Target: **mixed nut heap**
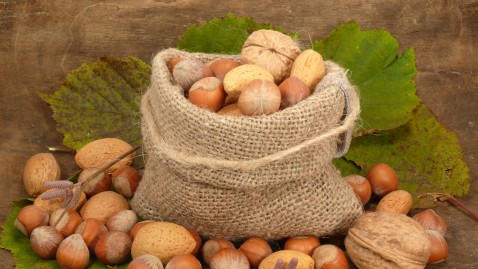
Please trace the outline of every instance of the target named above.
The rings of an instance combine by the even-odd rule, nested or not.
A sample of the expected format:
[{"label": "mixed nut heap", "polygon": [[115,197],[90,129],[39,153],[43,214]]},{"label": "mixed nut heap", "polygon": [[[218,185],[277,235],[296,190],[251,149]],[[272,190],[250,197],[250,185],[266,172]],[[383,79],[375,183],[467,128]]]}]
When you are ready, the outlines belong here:
[{"label": "mixed nut heap", "polygon": [[169,63],[169,68],[175,81],[183,88],[185,94],[192,103],[200,107],[225,115],[231,115],[235,116],[244,115],[254,116],[261,115],[268,115],[293,105],[308,97],[314,90],[316,86],[325,75],[324,61],[319,53],[311,49],[302,51],[296,41],[287,35],[271,30],[259,30],[252,33],[244,43],[240,56],[240,61],[229,59],[219,59],[206,63],[192,59],[173,58]]},{"label": "mixed nut heap", "polygon": [[[251,268],[269,269],[294,268],[348,268],[349,262],[341,247],[343,243],[322,245],[318,237],[310,236],[288,238],[283,244],[278,241],[267,241],[256,236],[241,242],[233,242],[219,238],[208,238],[204,243],[198,232],[173,223],[148,220],[139,221],[134,211],[130,210],[128,199],[132,197],[141,178],[140,173],[129,165],[134,155],[130,155],[98,176],[91,178],[92,174],[120,154],[133,147],[118,139],[106,138],[91,142],[77,152],[75,160],[82,169],[77,183],[60,179],[60,167],[51,152],[33,155],[26,164],[23,177],[26,190],[31,196],[36,197],[34,204],[21,208],[14,225],[30,239],[31,248],[42,259],[55,259],[62,268],[87,268],[93,255],[106,265],[117,265],[129,262],[128,268],[184,268],[202,268],[201,261],[212,269]],[[412,204],[412,197],[408,192],[398,189],[398,179],[392,168],[382,162],[372,167],[367,176],[353,175],[345,178],[363,204],[367,204],[373,194],[381,198],[373,212],[366,212],[349,231],[345,239],[345,246],[351,261],[360,268],[422,268],[426,265],[440,262],[447,258],[448,250],[444,236],[446,229],[444,221],[431,209],[420,212],[411,218],[407,216]],[[80,185],[86,177],[87,184]]]}]

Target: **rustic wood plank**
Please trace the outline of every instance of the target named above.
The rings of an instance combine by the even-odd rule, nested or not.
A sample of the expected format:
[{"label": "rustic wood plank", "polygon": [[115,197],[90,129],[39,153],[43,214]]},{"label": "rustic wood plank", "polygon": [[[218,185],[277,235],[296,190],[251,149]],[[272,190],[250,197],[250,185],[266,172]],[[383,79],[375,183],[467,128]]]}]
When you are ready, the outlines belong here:
[{"label": "rustic wood plank", "polygon": [[[123,57],[131,54],[148,62],[158,50],[174,46],[188,25],[205,22],[215,17],[223,17],[230,11],[236,15],[254,17],[257,22],[271,24],[302,35],[304,43],[323,37],[340,23],[355,20],[365,29],[387,29],[399,40],[402,49],[413,47],[416,53],[418,70],[417,83],[418,94],[446,127],[457,133],[463,148],[464,158],[470,168],[472,185],[468,196],[462,200],[478,212],[478,188],[476,182],[478,175],[478,111],[476,104],[478,100],[477,60],[478,18],[478,1],[441,0],[405,1],[330,1],[288,1],[284,0],[215,2],[211,0],[203,1],[176,1],[172,0],[156,1],[115,0],[109,1],[19,1],[7,0],[0,2],[0,78],[2,85],[0,89],[0,162],[2,166],[0,173],[2,194],[0,198],[0,222],[4,221],[10,210],[10,201],[26,197],[21,180],[23,166],[29,156],[38,152],[45,151],[47,146],[60,145],[62,137],[56,131],[49,107],[37,97],[38,92],[53,92],[62,82],[67,72],[88,61],[92,61],[103,55]],[[445,217],[449,227],[446,237],[450,246],[450,258],[444,263],[429,268],[469,268],[478,267],[476,248],[478,244],[478,225],[461,211],[444,203],[438,210],[439,214]],[[62,164],[62,171],[65,176],[77,168],[68,156],[59,154],[59,160]],[[2,268],[13,268],[9,252],[1,250]]]}]

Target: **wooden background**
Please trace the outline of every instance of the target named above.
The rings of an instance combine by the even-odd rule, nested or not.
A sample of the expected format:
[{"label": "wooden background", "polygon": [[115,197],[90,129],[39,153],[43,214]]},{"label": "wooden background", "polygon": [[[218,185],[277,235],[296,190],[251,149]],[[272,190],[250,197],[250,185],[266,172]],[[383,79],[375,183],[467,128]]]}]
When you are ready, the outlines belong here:
[{"label": "wooden background", "polygon": [[[215,17],[222,17],[231,11],[237,16],[253,17],[258,23],[270,23],[291,32],[297,32],[314,40],[325,36],[340,23],[356,20],[363,29],[387,29],[397,38],[401,46],[400,51],[411,46],[415,49],[418,72],[416,79],[418,94],[443,124],[449,129],[457,133],[463,148],[464,158],[471,170],[471,188],[468,196],[462,199],[469,207],[478,212],[478,110],[476,106],[478,99],[478,1],[430,0],[407,0],[403,1],[379,0],[363,1],[359,0],[289,1],[282,0],[264,1],[163,0],[57,1],[48,0],[26,1],[2,0],[0,6],[0,221],[4,221],[10,210],[10,201],[26,197],[21,178],[23,167],[27,159],[33,154],[46,151],[47,146],[61,145],[62,136],[56,132],[49,107],[36,94],[40,92],[50,93],[57,89],[64,79],[67,72],[84,63],[106,55],[120,57],[132,55],[149,62],[154,54],[163,48],[174,47],[187,26],[208,21]],[[447,238],[450,249],[450,256],[446,263],[430,268],[478,268],[478,225],[462,211],[445,203],[436,209],[448,224]],[[70,156],[57,154],[65,176],[76,168]],[[0,268],[13,268],[11,257],[8,251],[0,250]]]}]

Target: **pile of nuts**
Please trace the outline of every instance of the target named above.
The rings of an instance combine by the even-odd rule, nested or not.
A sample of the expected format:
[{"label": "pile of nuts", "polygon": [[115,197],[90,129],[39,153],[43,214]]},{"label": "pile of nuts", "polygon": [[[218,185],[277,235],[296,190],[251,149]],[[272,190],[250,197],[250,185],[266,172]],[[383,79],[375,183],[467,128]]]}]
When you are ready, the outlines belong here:
[{"label": "pile of nuts", "polygon": [[[93,256],[105,264],[112,266],[128,263],[128,268],[196,269],[207,263],[211,269],[250,268],[268,269],[289,268],[333,268],[337,269],[348,268],[350,262],[342,249],[343,241],[336,244],[321,244],[318,237],[310,236],[288,238],[283,244],[278,241],[269,241],[256,237],[239,242],[233,242],[219,238],[203,238],[193,230],[173,223],[148,220],[139,220],[134,211],[129,210],[129,200],[133,195],[141,179],[140,172],[130,166],[134,153],[128,156],[98,176],[90,177],[111,161],[132,147],[122,140],[111,138],[92,141],[77,152],[75,159],[81,170],[77,183],[61,179],[59,166],[51,152],[36,154],[29,159],[24,170],[24,184],[28,193],[36,198],[34,203],[21,209],[14,224],[22,233],[29,237],[32,250],[43,259],[55,259],[60,266],[67,268],[87,268]],[[386,240],[390,231],[387,224],[392,216],[394,222],[401,218],[402,227],[411,236],[419,225],[418,232],[428,237],[424,255],[402,249],[395,250],[408,259],[414,255],[421,260],[425,254],[429,264],[439,263],[447,258],[448,250],[444,236],[446,229],[444,221],[431,209],[420,212],[411,218],[407,216],[412,204],[412,197],[408,192],[398,189],[398,178],[393,169],[386,164],[380,163],[371,168],[367,176],[353,175],[345,178],[364,205],[368,203],[373,193],[377,197],[381,197],[373,213],[365,213],[345,238],[345,247],[353,243],[356,235],[360,234],[362,242],[371,242],[368,247],[363,244],[347,250],[351,260],[360,268],[374,268],[361,263],[362,253],[367,252],[372,257],[367,257],[367,262],[377,263],[376,259],[384,259],[374,246],[382,246],[388,242],[377,242],[376,238],[367,238],[368,227],[362,224],[365,218],[373,221],[384,217],[371,214],[388,214],[384,226],[378,221],[372,224],[374,232],[380,231]],[[81,189],[77,185],[85,180],[89,180]],[[65,199],[70,199],[70,205],[66,207]]]},{"label": "pile of nuts", "polygon": [[252,33],[244,43],[240,56],[240,62],[229,59],[218,59],[208,63],[204,63],[198,60],[177,58],[172,59],[169,63],[169,68],[175,80],[183,89],[190,102],[198,106],[218,113],[222,115],[231,115],[235,116],[244,115],[268,115],[293,105],[308,97],[314,90],[316,86],[325,75],[324,61],[319,53],[311,49],[301,51],[300,46],[290,37],[274,30],[259,30]]},{"label": "pile of nuts", "polygon": [[[378,259],[382,259],[380,251],[375,249],[377,245],[384,247],[392,240],[392,236],[398,236],[396,229],[407,230],[407,238],[416,236],[415,240],[408,243],[412,244],[408,254],[406,249],[406,239],[398,237],[395,245],[401,245],[401,249],[396,249],[390,248],[387,255],[394,254],[396,256],[403,255],[405,259],[412,260],[415,258],[415,263],[423,263],[423,267],[427,264],[434,264],[442,262],[448,257],[448,247],[444,235],[445,235],[446,227],[444,220],[431,209],[426,210],[416,214],[411,218],[407,216],[412,206],[413,199],[411,194],[407,191],[398,189],[399,184],[399,180],[397,175],[391,167],[384,163],[380,163],[370,167],[366,178],[359,175],[353,175],[345,177],[345,179],[354,191],[358,199],[365,205],[368,203],[373,193],[380,200],[374,209],[375,212],[367,211],[353,228],[349,231],[349,235],[346,239],[346,248],[347,246],[347,239],[352,242],[353,238],[351,232],[355,227],[361,234],[362,238],[360,238],[362,247],[369,248],[365,251],[375,253]],[[379,239],[374,236],[367,237],[367,233],[372,231],[364,231],[364,227],[360,225],[361,219],[366,219],[373,222],[381,218],[385,223],[381,229],[381,223],[373,223],[373,234],[379,232],[385,237]],[[347,248],[349,255],[356,265],[359,266],[362,257],[354,257],[356,251]],[[419,252],[417,248],[418,242],[420,237],[425,237],[423,248],[423,252],[417,257],[412,257]],[[373,268],[377,265],[378,261],[370,261],[370,257],[367,262],[374,264],[369,267],[365,264],[361,264],[360,268]],[[354,248],[358,247],[354,244],[348,244]],[[386,224],[393,222],[396,226]],[[418,222],[419,228],[415,227]],[[367,216],[369,213],[374,215]],[[370,246],[365,247],[366,243]],[[393,253],[394,251],[402,253]]]}]

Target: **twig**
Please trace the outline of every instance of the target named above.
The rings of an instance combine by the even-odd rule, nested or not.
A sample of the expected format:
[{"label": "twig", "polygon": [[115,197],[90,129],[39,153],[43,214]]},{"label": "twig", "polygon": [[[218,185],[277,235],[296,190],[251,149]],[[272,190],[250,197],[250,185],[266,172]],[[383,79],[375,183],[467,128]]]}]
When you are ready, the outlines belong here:
[{"label": "twig", "polygon": [[462,209],[468,214],[477,222],[478,222],[478,214],[477,214],[470,209],[463,203],[456,198],[454,196],[442,193],[427,193],[429,194],[420,195],[419,198],[425,196],[429,196],[433,197],[436,201],[442,202],[443,201],[447,201],[461,208]]},{"label": "twig", "polygon": [[115,164],[122,160],[122,159],[126,157],[140,148],[141,148],[141,145],[139,145],[134,147],[128,151],[124,153],[115,159],[111,161],[96,172],[89,176],[85,181],[76,183],[75,185],[80,187],[79,191],[75,192],[73,197],[68,203],[65,207],[65,209],[59,217],[55,224],[54,225],[55,228],[64,216],[69,208],[75,205],[74,203],[78,201],[81,195],[81,191],[86,187],[84,186],[88,184],[99,175],[107,170]]},{"label": "twig", "polygon": [[63,148],[53,147],[48,147],[48,150],[52,152],[56,152],[69,154],[74,155],[75,153],[75,151],[73,150]]}]

